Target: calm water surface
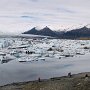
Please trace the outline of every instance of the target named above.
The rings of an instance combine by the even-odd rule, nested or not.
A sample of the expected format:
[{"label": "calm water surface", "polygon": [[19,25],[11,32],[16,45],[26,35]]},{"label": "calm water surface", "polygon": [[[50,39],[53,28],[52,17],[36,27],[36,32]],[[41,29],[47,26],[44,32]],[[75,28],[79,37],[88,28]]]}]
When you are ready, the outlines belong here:
[{"label": "calm water surface", "polygon": [[67,75],[68,72],[76,73],[85,72],[90,72],[90,54],[86,54],[86,55],[77,56],[68,58],[57,59],[47,58],[46,61],[31,62],[25,63],[21,63],[17,61],[19,60],[14,60],[4,64],[0,64],[0,85],[3,85],[15,82],[19,82],[28,81],[37,80],[38,78],[39,77],[43,79],[45,79],[53,77],[57,77],[65,75]]}]

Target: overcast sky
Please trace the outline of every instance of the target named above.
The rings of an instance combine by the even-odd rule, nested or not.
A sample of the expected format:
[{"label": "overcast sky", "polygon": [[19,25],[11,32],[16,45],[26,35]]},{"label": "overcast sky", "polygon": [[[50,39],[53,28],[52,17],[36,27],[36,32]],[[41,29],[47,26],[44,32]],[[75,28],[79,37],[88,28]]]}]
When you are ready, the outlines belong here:
[{"label": "overcast sky", "polygon": [[0,0],[0,32],[15,32],[15,33],[19,32],[19,33],[24,31],[30,29],[35,26],[41,27],[48,26],[52,29],[59,29],[65,27],[63,28],[67,28],[74,25],[86,24],[90,24],[90,0]]}]

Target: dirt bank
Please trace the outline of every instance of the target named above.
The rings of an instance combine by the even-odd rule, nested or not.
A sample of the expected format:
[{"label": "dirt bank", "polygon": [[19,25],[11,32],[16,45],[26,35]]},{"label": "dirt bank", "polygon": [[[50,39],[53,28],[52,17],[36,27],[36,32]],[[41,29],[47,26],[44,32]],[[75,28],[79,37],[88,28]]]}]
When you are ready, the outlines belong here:
[{"label": "dirt bank", "polygon": [[86,72],[88,73],[83,73],[75,74],[70,77],[69,76],[57,77],[46,80],[41,80],[26,82],[19,83],[15,83],[8,85],[2,86],[1,85],[0,90],[90,90],[90,72]]}]

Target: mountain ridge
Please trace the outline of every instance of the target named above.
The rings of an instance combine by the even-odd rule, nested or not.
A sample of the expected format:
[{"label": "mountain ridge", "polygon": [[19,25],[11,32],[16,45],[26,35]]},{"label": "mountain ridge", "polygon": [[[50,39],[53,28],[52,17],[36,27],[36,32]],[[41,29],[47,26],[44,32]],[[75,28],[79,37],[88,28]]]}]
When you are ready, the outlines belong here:
[{"label": "mountain ridge", "polygon": [[35,27],[30,30],[27,31],[22,34],[28,34],[41,35],[47,36],[58,37],[56,33],[54,32],[56,31],[52,31],[49,27],[45,26],[47,27],[42,28],[44,29],[39,30],[38,31]]},{"label": "mountain ridge", "polygon": [[32,28],[32,29],[25,32],[22,34],[31,34],[38,35],[49,36],[58,38],[71,39],[75,39],[83,37],[90,37],[90,28],[89,28],[86,26],[84,26],[80,28],[73,29],[69,31],[54,31],[50,29],[50,28],[46,26],[47,27],[42,28],[44,29],[38,30],[37,31],[36,27]]}]

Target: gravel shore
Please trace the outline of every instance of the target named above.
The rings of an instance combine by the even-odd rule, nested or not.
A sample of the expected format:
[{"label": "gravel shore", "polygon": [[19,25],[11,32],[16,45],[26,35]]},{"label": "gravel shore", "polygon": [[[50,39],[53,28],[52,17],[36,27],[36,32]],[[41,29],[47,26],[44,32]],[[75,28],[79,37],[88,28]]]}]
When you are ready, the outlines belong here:
[{"label": "gravel shore", "polygon": [[40,80],[27,82],[14,83],[7,85],[2,86],[1,85],[0,90],[90,90],[90,72],[86,72],[84,73],[74,74],[70,76],[72,77],[67,76],[57,77],[51,78],[47,80],[43,80],[39,79]]}]

